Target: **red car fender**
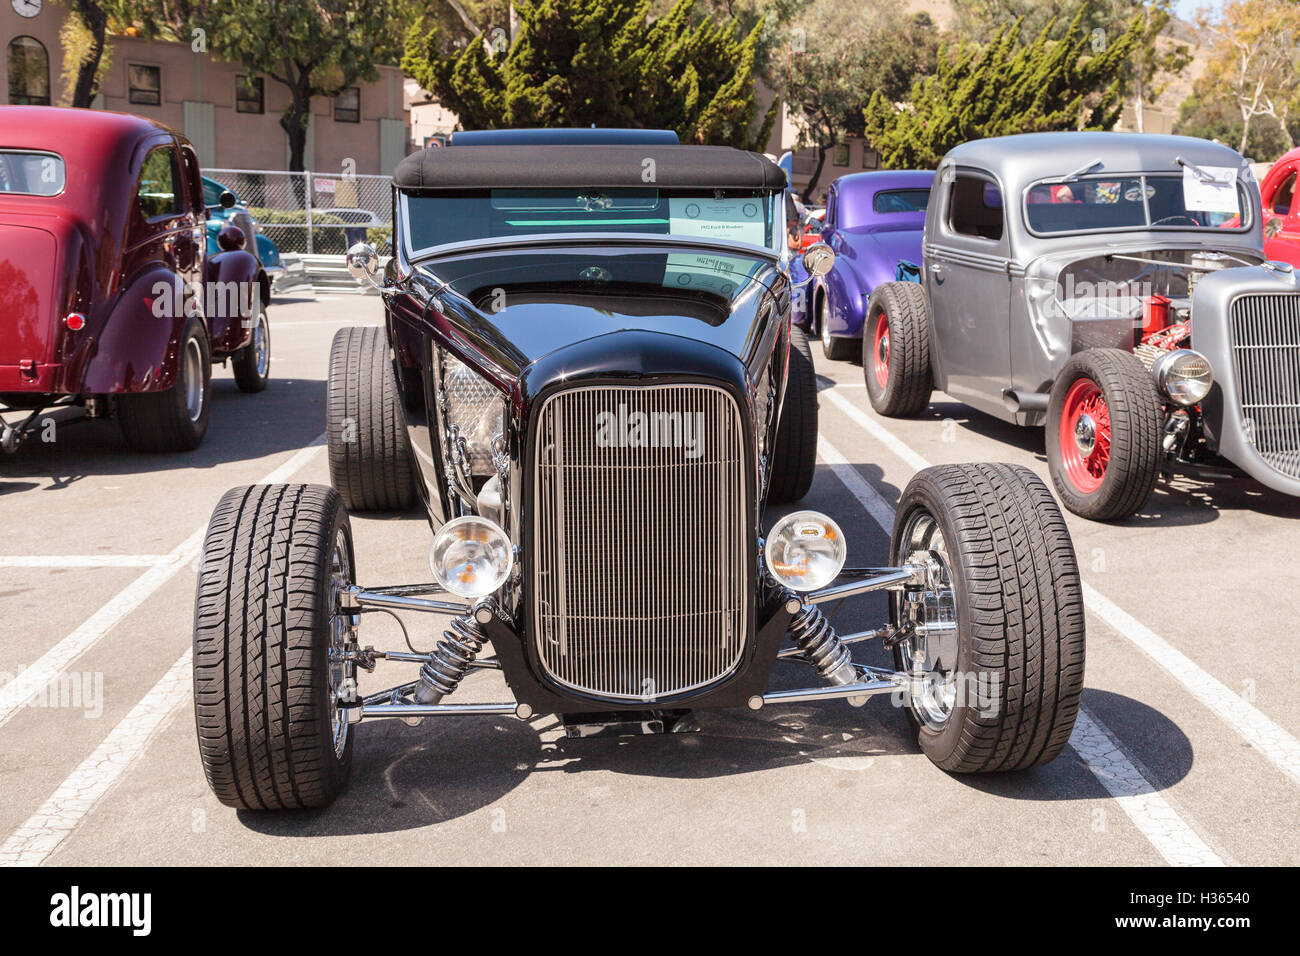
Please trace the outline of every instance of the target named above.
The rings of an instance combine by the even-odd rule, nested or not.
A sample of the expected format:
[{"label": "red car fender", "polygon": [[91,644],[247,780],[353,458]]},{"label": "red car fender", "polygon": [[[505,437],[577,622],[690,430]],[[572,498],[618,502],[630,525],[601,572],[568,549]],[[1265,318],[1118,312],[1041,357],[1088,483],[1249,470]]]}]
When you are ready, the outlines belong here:
[{"label": "red car fender", "polygon": [[252,320],[269,299],[269,284],[256,257],[247,251],[235,248],[211,256],[207,259],[205,281],[205,313],[208,318],[213,357],[219,358],[232,353],[247,344],[252,332]]},{"label": "red car fender", "polygon": [[[104,322],[85,372],[82,391],[89,393],[127,393],[161,391],[170,388],[176,380],[181,340],[187,320],[186,298],[175,274],[160,266],[140,273],[118,297]],[[191,303],[189,312],[198,311]]]},{"label": "red car fender", "polygon": [[[1280,217],[1270,212],[1278,191],[1288,178],[1300,168],[1300,149],[1295,149],[1282,156],[1269,170],[1260,184],[1260,188],[1265,228],[1264,251],[1269,260],[1287,262],[1295,266],[1300,266],[1300,209],[1293,195],[1289,214]],[[1270,221],[1276,221],[1275,225],[1270,226]]]}]

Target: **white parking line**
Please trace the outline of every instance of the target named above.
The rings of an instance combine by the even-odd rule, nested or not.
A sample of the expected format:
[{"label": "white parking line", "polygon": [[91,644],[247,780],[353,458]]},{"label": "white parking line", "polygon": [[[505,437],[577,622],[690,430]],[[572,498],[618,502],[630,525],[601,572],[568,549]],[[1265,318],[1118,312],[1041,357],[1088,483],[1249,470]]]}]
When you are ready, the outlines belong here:
[{"label": "white parking line", "polygon": [[118,567],[125,568],[152,567],[172,561],[171,555],[0,555],[0,568],[83,568]]},{"label": "white parking line", "polygon": [[[1085,582],[1083,592],[1087,609],[1107,623],[1117,633],[1140,649],[1220,719],[1231,727],[1294,783],[1300,784],[1300,741],[1199,666],[1168,642]],[[875,420],[830,388],[820,393],[851,419],[917,471],[930,464]]]},{"label": "white parking line", "polygon": [[[1144,775],[1115,742],[1109,730],[1082,706],[1069,743],[1088,769],[1114,798],[1159,854],[1173,866],[1223,866],[1223,862],[1158,792],[1156,785]],[[885,533],[892,536],[894,509],[826,439],[818,436],[818,455]]]},{"label": "white parking line", "polygon": [[[83,623],[0,689],[0,727],[6,723],[76,659],[92,647],[119,622],[133,611],[198,556],[206,530],[206,525],[199,528],[175,548],[96,611]],[[261,483],[274,483],[283,481],[303,466],[325,441],[323,432],[311,444],[295,453],[289,460],[266,476]]]},{"label": "white parking line", "polygon": [[1225,866],[1224,862],[1186,823],[1124,753],[1109,730],[1085,709],[1081,707],[1070,740],[1070,745],[1138,828],[1170,865],[1177,866]]},{"label": "white parking line", "polygon": [[[154,736],[181,704],[190,699],[192,688],[192,650],[188,648],[151,690],[132,709],[85,761],[57,788],[48,800],[0,846],[0,865],[40,865],[97,805],[123,773],[142,755]],[[307,464],[325,440],[324,432],[258,483],[271,484],[286,481]],[[174,551],[173,555],[197,541],[192,557],[197,555],[206,531],[205,525]],[[158,566],[154,571],[168,570],[168,578],[188,561]],[[36,665],[19,675],[19,679],[41,664]],[[144,581],[153,570],[134,582]],[[132,609],[148,595],[138,598]],[[149,593],[162,585],[159,580]]]},{"label": "white parking line", "polygon": [[187,650],[154,687],[121,721],[91,755],[84,760],[39,809],[0,846],[0,865],[37,866],[49,857],[101,798],[105,795],[140,754],[181,703],[188,699],[192,690],[191,651]]}]

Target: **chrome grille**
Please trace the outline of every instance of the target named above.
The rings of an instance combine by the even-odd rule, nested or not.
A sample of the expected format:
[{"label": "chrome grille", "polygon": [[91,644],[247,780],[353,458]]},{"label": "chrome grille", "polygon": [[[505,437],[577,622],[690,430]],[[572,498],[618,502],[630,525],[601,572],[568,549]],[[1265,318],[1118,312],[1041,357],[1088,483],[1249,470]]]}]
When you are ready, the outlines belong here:
[{"label": "chrome grille", "polygon": [[539,658],[548,675],[564,686],[613,700],[650,700],[694,690],[723,678],[739,664],[748,628],[747,513],[742,426],[736,405],[724,390],[699,384],[635,387],[587,387],[557,393],[544,403],[537,422],[531,619]]},{"label": "chrome grille", "polygon": [[1300,479],[1300,295],[1245,295],[1234,300],[1231,307],[1231,323],[1233,355],[1242,422],[1247,439],[1266,463],[1283,475]]}]

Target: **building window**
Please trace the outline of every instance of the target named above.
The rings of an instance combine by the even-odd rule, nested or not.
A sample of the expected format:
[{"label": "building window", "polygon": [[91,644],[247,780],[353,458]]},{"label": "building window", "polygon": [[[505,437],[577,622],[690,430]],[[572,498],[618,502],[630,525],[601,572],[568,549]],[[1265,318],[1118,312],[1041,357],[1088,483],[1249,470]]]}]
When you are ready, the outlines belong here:
[{"label": "building window", "polygon": [[334,100],[334,119],[339,122],[360,123],[360,102],[359,87],[349,87],[339,94]]},{"label": "building window", "polygon": [[128,103],[138,105],[161,105],[161,67],[136,64],[128,64]]},{"label": "building window", "polygon": [[833,146],[832,157],[832,165],[837,166],[849,166],[849,145],[846,143],[840,143]]},{"label": "building window", "polygon": [[862,169],[879,169],[879,155],[876,151],[869,148],[864,144],[862,156]]},{"label": "building window", "polygon": [[236,75],[236,111],[242,113],[264,114],[264,81],[262,77],[252,77],[244,75]]},{"label": "building window", "polygon": [[50,78],[48,52],[41,42],[30,36],[17,36],[8,44],[8,69],[9,103],[17,105],[50,105]]}]

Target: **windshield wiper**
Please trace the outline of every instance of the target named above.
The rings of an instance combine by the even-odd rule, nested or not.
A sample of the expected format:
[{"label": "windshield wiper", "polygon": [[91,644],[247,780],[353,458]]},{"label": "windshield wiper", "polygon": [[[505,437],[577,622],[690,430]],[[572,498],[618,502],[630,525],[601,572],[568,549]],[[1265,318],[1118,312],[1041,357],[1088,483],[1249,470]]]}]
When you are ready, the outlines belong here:
[{"label": "windshield wiper", "polygon": [[1099,158],[1090,162],[1064,177],[1062,182],[1070,182],[1078,179],[1098,166],[1102,164],[1102,160]]}]

